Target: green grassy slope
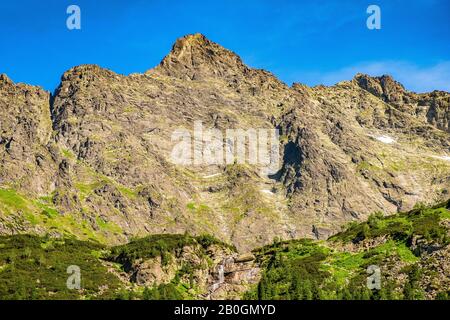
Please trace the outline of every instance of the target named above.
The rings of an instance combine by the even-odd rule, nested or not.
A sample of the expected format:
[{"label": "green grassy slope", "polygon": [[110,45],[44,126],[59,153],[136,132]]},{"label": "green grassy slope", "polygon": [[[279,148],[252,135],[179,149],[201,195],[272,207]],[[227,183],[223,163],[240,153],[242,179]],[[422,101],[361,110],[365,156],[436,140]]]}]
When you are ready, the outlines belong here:
[{"label": "green grassy slope", "polygon": [[[169,283],[149,288],[143,288],[136,290],[125,281],[119,279],[118,274],[124,271],[137,259],[147,259],[161,256],[161,263],[166,263],[171,259],[173,252],[187,246],[199,245],[202,250],[201,255],[206,256],[206,248],[213,244],[233,248],[210,236],[197,236],[165,234],[163,235],[153,235],[143,238],[134,240],[127,244],[110,248],[98,243],[82,241],[71,239],[58,239],[28,235],[0,236],[0,300],[11,299],[152,299],[174,299],[193,298],[184,294],[184,289],[180,282],[180,276],[193,270],[196,266],[182,268],[175,279]],[[67,273],[68,267],[74,265],[81,269],[81,291],[67,288],[66,281],[71,274]]]},{"label": "green grassy slope", "polygon": [[[370,216],[367,222],[351,224],[342,232],[333,236],[328,240],[320,242],[309,240],[299,240],[275,243],[257,250],[255,252],[264,270],[259,285],[246,293],[245,297],[251,299],[406,299],[449,298],[450,288],[447,283],[439,282],[439,273],[429,267],[429,261],[435,262],[432,252],[447,252],[438,262],[448,267],[448,259],[449,229],[445,222],[450,219],[450,200],[430,208],[420,207],[406,213],[401,213],[385,217],[380,213]],[[381,288],[370,290],[367,286],[367,268],[373,264],[381,269]],[[427,276],[438,280],[426,286],[424,280]]]},{"label": "green grassy slope", "polygon": [[[258,249],[253,252],[262,271],[259,283],[247,291],[242,298],[253,299],[450,299],[450,284],[445,270],[449,269],[450,259],[449,248],[450,200],[432,207],[418,207],[410,212],[384,216],[379,213],[373,214],[366,222],[350,224],[341,232],[324,241],[305,239],[276,242]],[[107,247],[99,243],[76,240],[71,238],[57,239],[47,236],[17,235],[0,237],[0,299],[192,299],[196,297],[195,286],[189,283],[190,274],[202,267],[194,265],[184,265],[177,269],[175,276],[170,282],[157,284],[149,288],[138,288],[120,276],[136,261],[160,257],[161,264],[167,264],[186,246],[195,246],[199,261],[209,261],[208,250],[212,244],[225,248],[232,252],[233,248],[209,236],[170,235],[166,234],[136,239],[127,244],[114,247]],[[81,290],[68,290],[66,283],[68,276],[67,267],[75,264],[81,268]],[[381,289],[371,289],[367,288],[368,266],[377,266],[381,273]]]}]

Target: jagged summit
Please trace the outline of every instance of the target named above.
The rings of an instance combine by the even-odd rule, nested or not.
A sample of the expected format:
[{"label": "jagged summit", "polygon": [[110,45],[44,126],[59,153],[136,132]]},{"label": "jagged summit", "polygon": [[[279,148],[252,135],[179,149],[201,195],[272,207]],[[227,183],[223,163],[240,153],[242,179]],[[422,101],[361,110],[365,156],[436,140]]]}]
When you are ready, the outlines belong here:
[{"label": "jagged summit", "polygon": [[237,54],[208,39],[203,34],[197,33],[184,36],[176,40],[171,51],[161,62],[157,67],[148,71],[147,74],[160,74],[186,80],[204,80],[214,78],[219,78],[226,81],[232,86],[238,86],[238,83],[244,82],[251,87],[259,87],[265,83],[265,87],[287,86],[270,72],[260,69],[255,69],[247,66]]},{"label": "jagged summit", "polygon": [[[264,88],[287,87],[284,83],[271,73],[265,70],[252,68],[246,65],[237,54],[206,38],[203,34],[198,33],[187,35],[177,39],[174,44],[171,50],[163,59],[159,65],[143,73],[148,76],[157,75],[167,76],[184,80],[206,80],[214,78],[223,80],[231,86],[238,89],[242,86],[247,87],[245,90],[258,90]],[[62,82],[73,80],[77,82],[82,82],[108,78],[113,79],[118,79],[125,76],[108,69],[95,64],[82,64],[84,65],[75,66],[64,72],[61,78]],[[142,74],[136,73],[129,76],[139,76]]]},{"label": "jagged summit", "polygon": [[358,82],[361,83],[368,81],[377,82],[384,87],[393,86],[403,89],[401,90],[405,90],[404,86],[399,82],[395,80],[392,76],[388,74],[384,74],[380,76],[371,76],[367,74],[359,73],[357,73],[354,77],[353,79]]},{"label": "jagged summit", "polygon": [[[31,94],[35,93],[39,96],[46,96],[48,92],[40,86],[32,85],[20,82],[15,82],[11,79],[4,73],[0,75],[0,90],[4,94],[12,95],[13,96],[17,94],[24,95],[28,98]],[[1,128],[1,122],[0,124],[0,130]]]},{"label": "jagged summit", "polygon": [[366,90],[387,102],[401,102],[404,96],[407,91],[402,84],[393,79],[393,77],[389,75],[385,75],[373,77],[366,74],[359,73],[354,77],[354,81],[362,88]]},{"label": "jagged summit", "polygon": [[0,74],[0,83],[6,83],[10,84],[13,83],[11,79],[4,73]]},{"label": "jagged summit", "polygon": [[113,78],[120,75],[113,71],[95,64],[84,64],[75,66],[64,72],[60,79],[63,81],[79,79],[83,79],[85,77],[91,77],[96,75],[98,76],[109,77]]},{"label": "jagged summit", "polygon": [[240,57],[236,54],[229,50],[224,48],[218,44],[207,39],[204,35],[198,33],[185,36],[177,39],[170,52],[161,62],[159,66],[155,68],[155,71],[166,75],[193,80],[197,80],[209,77],[226,77],[239,73],[245,73],[249,71],[247,66],[244,65]]}]

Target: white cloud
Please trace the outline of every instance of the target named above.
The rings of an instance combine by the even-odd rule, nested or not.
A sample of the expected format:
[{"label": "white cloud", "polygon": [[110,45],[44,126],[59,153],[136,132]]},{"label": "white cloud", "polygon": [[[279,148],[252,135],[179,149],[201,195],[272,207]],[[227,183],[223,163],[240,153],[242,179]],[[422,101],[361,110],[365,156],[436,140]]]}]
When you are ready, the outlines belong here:
[{"label": "white cloud", "polygon": [[[417,92],[427,92],[435,90],[439,90],[450,91],[450,61],[444,61],[428,67],[422,67],[403,61],[382,61],[378,62],[372,62],[362,63],[326,73],[310,73],[306,74],[306,82],[312,85],[318,84],[331,85],[344,80],[350,80],[358,73],[364,73],[373,76],[379,76],[384,74],[388,74],[404,85],[406,89]],[[298,79],[305,79],[305,74]]]}]

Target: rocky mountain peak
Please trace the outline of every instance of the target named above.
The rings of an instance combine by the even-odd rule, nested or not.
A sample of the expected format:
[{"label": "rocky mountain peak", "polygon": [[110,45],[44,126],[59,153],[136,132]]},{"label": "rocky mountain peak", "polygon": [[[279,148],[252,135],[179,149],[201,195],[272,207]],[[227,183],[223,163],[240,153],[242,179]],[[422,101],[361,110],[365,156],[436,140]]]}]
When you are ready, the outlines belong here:
[{"label": "rocky mountain peak", "polygon": [[201,33],[198,33],[194,34],[189,34],[179,38],[176,40],[171,51],[171,53],[175,53],[173,54],[179,53],[179,51],[185,48],[190,47],[202,47],[204,48],[209,46],[213,44],[217,45],[222,50],[226,50],[219,45],[214,43],[208,39],[202,34]]},{"label": "rocky mountain peak", "polygon": [[233,75],[245,73],[249,71],[248,67],[244,65],[240,57],[231,51],[226,49],[214,42],[209,40],[203,35],[198,33],[184,36],[176,40],[171,51],[162,61],[159,66],[148,72],[154,72],[179,78],[189,80],[199,80],[212,77],[217,77],[226,78]]},{"label": "rocky mountain peak", "polygon": [[[0,74],[0,89],[1,95],[8,96],[9,98],[14,97],[21,96],[28,101],[35,98],[40,99],[44,99],[44,100],[48,99],[48,95],[49,93],[39,86],[31,85],[23,83],[16,83],[9,78],[6,74]],[[19,101],[15,101],[15,106],[20,105]]]},{"label": "rocky mountain peak", "polygon": [[81,80],[89,78],[98,77],[113,78],[118,76],[116,73],[104,68],[94,64],[85,64],[77,66],[71,68],[64,73],[61,78],[62,81],[74,81]]},{"label": "rocky mountain peak", "polygon": [[402,98],[406,91],[402,84],[396,81],[389,75],[385,75],[374,77],[364,74],[359,73],[354,77],[354,81],[363,89],[382,99],[387,102],[401,102]]},{"label": "rocky mountain peak", "polygon": [[7,84],[11,84],[13,83],[11,79],[5,74],[0,74],[0,85]]}]

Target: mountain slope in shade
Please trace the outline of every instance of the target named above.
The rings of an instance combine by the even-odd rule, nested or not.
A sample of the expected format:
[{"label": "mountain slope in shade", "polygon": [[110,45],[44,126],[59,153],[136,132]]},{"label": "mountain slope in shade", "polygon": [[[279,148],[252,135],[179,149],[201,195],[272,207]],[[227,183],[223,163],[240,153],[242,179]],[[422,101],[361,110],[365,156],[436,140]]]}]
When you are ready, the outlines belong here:
[{"label": "mountain slope in shade", "polygon": [[[244,251],[269,243],[275,238],[289,239],[303,237],[325,238],[349,221],[358,221],[377,211],[392,212],[411,209],[417,202],[431,203],[445,199],[450,189],[449,93],[439,91],[423,94],[409,92],[389,76],[373,77],[359,74],[353,79],[330,87],[295,84],[290,87],[280,81],[272,73],[247,67],[237,55],[197,33],[178,39],[160,65],[142,74],[121,75],[94,65],[77,66],[65,72],[54,96],[34,86],[13,83],[3,74],[0,79],[0,234],[28,233],[76,236],[81,239],[94,239],[104,243],[123,243],[132,237],[158,233],[212,234]],[[248,164],[181,166],[171,163],[170,154],[176,142],[171,140],[172,133],[181,127],[193,131],[195,121],[202,121],[204,128],[228,129],[275,128],[280,130],[280,169],[275,175],[263,176],[258,166]]]}]

